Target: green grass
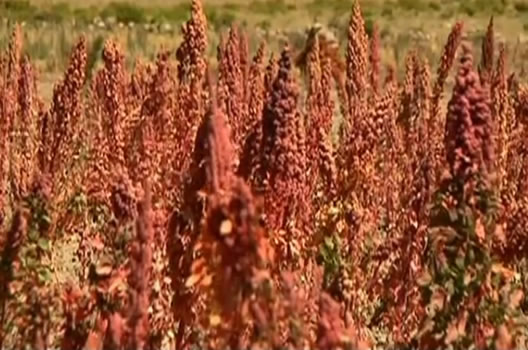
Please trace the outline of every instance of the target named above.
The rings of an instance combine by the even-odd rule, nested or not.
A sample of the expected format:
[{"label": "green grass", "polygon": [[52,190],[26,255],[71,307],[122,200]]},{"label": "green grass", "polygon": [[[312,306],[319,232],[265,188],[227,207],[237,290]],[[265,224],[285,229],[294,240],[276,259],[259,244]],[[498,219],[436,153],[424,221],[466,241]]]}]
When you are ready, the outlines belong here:
[{"label": "green grass", "polygon": [[38,11],[38,8],[33,5],[28,1],[19,0],[17,1],[6,1],[0,2],[0,9],[5,17],[16,20],[25,20],[33,18]]},{"label": "green grass", "polygon": [[[131,65],[137,57],[152,58],[160,48],[176,49],[180,41],[179,28],[190,15],[190,0],[86,0],[82,1],[52,0],[5,0],[0,3],[0,10],[7,23],[0,24],[0,44],[5,46],[13,21],[25,22],[25,48],[41,72],[47,76],[57,76],[66,66],[69,50],[79,35],[84,34],[93,47],[91,52],[93,68],[97,66],[100,46],[106,39],[112,37],[119,41],[126,52],[127,63]],[[403,58],[410,47],[418,48],[434,63],[440,53],[448,33],[455,20],[465,20],[467,29],[474,31],[471,38],[481,36],[485,31],[490,15],[495,15],[497,32],[508,41],[513,43],[528,31],[526,16],[528,12],[528,1],[524,0],[360,0],[368,33],[376,22],[382,34],[383,53],[384,63],[393,62],[397,59],[401,68]],[[215,44],[231,24],[235,22],[245,28],[253,49],[262,38],[268,42],[272,50],[278,50],[286,37],[296,47],[302,44],[305,29],[316,21],[331,28],[344,46],[349,18],[353,0],[203,0],[209,27],[210,54],[213,59],[216,54]],[[97,17],[107,24],[101,28],[95,21]],[[428,33],[428,39],[423,39],[423,33]]]},{"label": "green grass", "polygon": [[205,13],[208,20],[209,25],[213,27],[215,30],[219,30],[224,27],[228,27],[237,19],[236,12],[226,9],[210,6],[205,6]]},{"label": "green grass", "polygon": [[291,11],[295,9],[296,5],[292,4],[288,4],[283,0],[250,0],[246,10],[257,14],[264,15],[273,16],[286,11]]},{"label": "green grass", "polygon": [[429,7],[428,8],[428,3],[424,1],[406,0],[398,0],[396,6],[400,9],[411,12],[420,12],[427,11]]},{"label": "green grass", "polygon": [[[112,18],[124,23],[132,22],[136,23],[167,22],[178,24],[188,18],[190,0],[98,0],[86,0],[82,2],[61,0],[9,0],[0,3],[0,9],[5,17],[21,21],[45,21],[58,23],[74,19],[78,22],[87,24],[97,17],[104,18]],[[348,14],[353,2],[352,0],[224,0],[205,0],[204,4],[211,15],[213,24],[216,29],[232,22],[234,18],[243,18],[250,24],[255,24],[269,18],[272,25],[288,16],[292,18],[301,16],[305,21],[314,18],[327,18],[337,15]],[[361,0],[363,10],[371,14],[373,18],[380,17],[387,20],[393,20],[397,15],[419,16],[427,20],[444,19],[456,15],[489,17],[491,14],[500,15],[511,13],[519,17],[528,11],[528,2],[523,0],[386,0]]]},{"label": "green grass", "polygon": [[139,23],[143,23],[147,21],[147,12],[142,8],[131,3],[125,2],[112,2],[105,7],[99,15],[104,18],[114,17],[120,22],[126,23],[131,22]]},{"label": "green grass", "polygon": [[520,13],[528,13],[528,2],[526,1],[515,1],[513,7],[514,5],[515,10],[519,12]]}]

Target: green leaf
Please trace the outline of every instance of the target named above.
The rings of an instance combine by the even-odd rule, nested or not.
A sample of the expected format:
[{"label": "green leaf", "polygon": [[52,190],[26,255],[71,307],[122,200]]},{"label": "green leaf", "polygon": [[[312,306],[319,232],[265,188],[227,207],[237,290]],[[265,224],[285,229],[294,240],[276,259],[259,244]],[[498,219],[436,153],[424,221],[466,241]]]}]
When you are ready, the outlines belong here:
[{"label": "green leaf", "polygon": [[37,243],[39,248],[43,250],[44,251],[49,251],[50,247],[50,241],[44,238],[39,238]]},{"label": "green leaf", "polygon": [[44,268],[39,269],[38,274],[38,278],[40,282],[45,283],[51,281],[52,277],[51,271],[47,268],[44,267]]},{"label": "green leaf", "polygon": [[34,241],[38,240],[39,236],[39,234],[37,230],[31,229],[33,230],[29,230],[28,237],[30,241]]},{"label": "green leaf", "polygon": [[456,266],[460,268],[461,269],[463,269],[465,265],[465,257],[463,256],[458,256],[456,259]]},{"label": "green leaf", "polygon": [[51,218],[46,214],[42,215],[42,218],[41,218],[43,222],[47,224],[51,224]]},{"label": "green leaf", "polygon": [[451,208],[453,209],[448,209],[449,220],[452,222],[456,222],[458,218],[458,213],[456,208]]},{"label": "green leaf", "polygon": [[334,243],[332,239],[332,237],[326,237],[324,241],[325,243],[325,245],[328,249],[333,250],[334,248]]},{"label": "green leaf", "polygon": [[417,280],[418,286],[423,287],[427,286],[432,282],[432,278],[429,272],[425,270],[418,278]]}]

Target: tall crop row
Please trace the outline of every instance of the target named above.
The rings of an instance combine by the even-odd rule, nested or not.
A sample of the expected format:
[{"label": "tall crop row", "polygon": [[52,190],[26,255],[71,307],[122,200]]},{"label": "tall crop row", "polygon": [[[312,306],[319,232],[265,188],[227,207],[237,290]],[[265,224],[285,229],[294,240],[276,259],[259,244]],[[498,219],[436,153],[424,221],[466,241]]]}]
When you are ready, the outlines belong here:
[{"label": "tall crop row", "polygon": [[[358,1],[352,7],[344,58],[335,44],[314,28],[301,53],[286,45],[280,53],[270,53],[263,41],[252,58],[246,34],[234,25],[218,45],[218,70],[209,69],[206,18],[201,0],[192,0],[190,19],[182,27],[183,40],[176,52],[161,51],[154,62],[139,62],[128,72],[120,45],[109,39],[103,47],[101,68],[87,79],[87,41],[81,37],[71,52],[69,65],[48,106],[39,97],[36,72],[24,52],[23,34],[17,26],[0,62],[0,348],[67,349],[190,349],[194,346],[222,349],[363,349],[385,347],[508,349],[527,348],[528,158],[528,87],[509,71],[506,47],[494,43],[493,18],[483,39],[481,63],[476,63],[461,22],[454,24],[435,74],[427,60],[414,50],[406,55],[404,76],[399,80],[393,67],[381,67],[382,43],[376,25],[369,38]],[[451,93],[444,88],[451,75],[455,81]]]}]

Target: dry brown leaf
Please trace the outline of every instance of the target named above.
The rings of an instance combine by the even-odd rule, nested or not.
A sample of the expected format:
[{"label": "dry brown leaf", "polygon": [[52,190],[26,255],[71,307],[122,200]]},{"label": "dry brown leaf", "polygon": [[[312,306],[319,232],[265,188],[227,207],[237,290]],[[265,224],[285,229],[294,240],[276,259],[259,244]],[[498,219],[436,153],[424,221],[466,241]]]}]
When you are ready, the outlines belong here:
[{"label": "dry brown leaf", "polygon": [[444,308],[445,300],[446,296],[444,291],[442,289],[438,288],[433,292],[433,293],[431,297],[431,302],[434,307],[435,310],[441,310]]},{"label": "dry brown leaf", "polygon": [[500,350],[509,350],[513,349],[513,338],[506,326],[506,325],[503,324],[498,327],[497,332],[497,337],[495,341],[495,349]]},{"label": "dry brown leaf", "polygon": [[202,275],[197,274],[193,274],[186,280],[185,285],[186,288],[190,288],[197,284],[200,280],[202,277]]},{"label": "dry brown leaf", "polygon": [[200,285],[203,287],[209,287],[212,283],[212,276],[213,275],[209,274],[205,276],[204,276],[202,280],[200,281]]},{"label": "dry brown leaf", "polygon": [[522,290],[520,289],[518,289],[514,291],[510,297],[509,306],[510,308],[515,309],[519,307],[524,297],[524,294]]},{"label": "dry brown leaf", "polygon": [[506,237],[503,224],[498,224],[500,225],[497,225],[494,233],[495,237],[502,243],[506,243]]},{"label": "dry brown leaf", "polygon": [[477,219],[475,226],[475,232],[477,236],[481,242],[485,241],[485,238],[486,234],[484,225],[482,223],[481,218]]},{"label": "dry brown leaf", "polygon": [[450,344],[454,342],[458,339],[459,336],[457,324],[454,322],[452,322],[448,327],[446,333],[445,343],[448,344]]}]

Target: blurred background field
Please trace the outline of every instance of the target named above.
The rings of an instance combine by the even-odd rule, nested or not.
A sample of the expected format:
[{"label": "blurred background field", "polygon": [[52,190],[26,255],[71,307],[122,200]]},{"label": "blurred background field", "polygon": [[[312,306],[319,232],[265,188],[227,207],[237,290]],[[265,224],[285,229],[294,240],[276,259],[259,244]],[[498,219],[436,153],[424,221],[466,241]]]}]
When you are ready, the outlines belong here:
[{"label": "blurred background field", "polygon": [[[53,83],[66,64],[69,52],[75,40],[82,34],[86,35],[91,47],[92,68],[98,65],[99,53],[106,38],[111,37],[117,40],[127,52],[127,64],[132,65],[136,59],[151,59],[162,49],[175,49],[180,41],[180,27],[189,15],[189,0],[138,0],[134,1],[98,0],[2,0],[0,4],[2,19],[0,41],[5,48],[13,22],[19,22],[24,26],[25,48],[40,72],[41,91],[44,96],[50,96]],[[495,29],[498,36],[497,42],[506,42],[510,58],[522,75],[526,71],[525,66],[528,62],[528,0],[361,0],[368,31],[375,22],[379,25],[382,41],[386,48],[382,58],[385,63],[403,64],[402,56],[411,48],[416,48],[432,62],[436,61],[450,29],[455,20],[464,19],[469,39],[478,46],[491,15],[495,15]],[[297,50],[301,49],[306,39],[306,30],[316,22],[332,31],[344,46],[351,0],[205,0],[205,8],[209,25],[210,55],[213,59],[216,54],[215,49],[222,33],[234,22],[246,30],[253,50],[262,38],[276,47],[287,41]]]}]

